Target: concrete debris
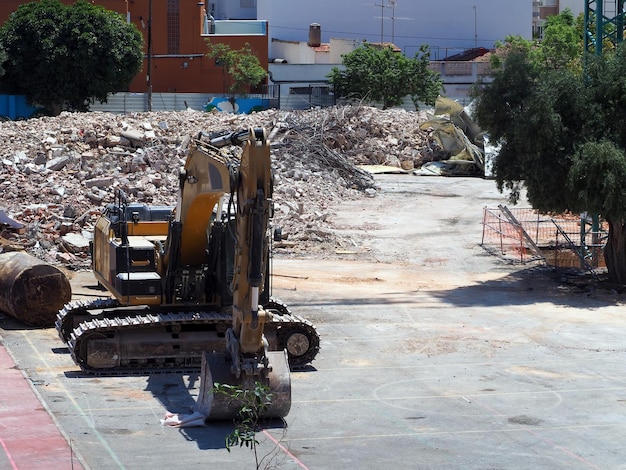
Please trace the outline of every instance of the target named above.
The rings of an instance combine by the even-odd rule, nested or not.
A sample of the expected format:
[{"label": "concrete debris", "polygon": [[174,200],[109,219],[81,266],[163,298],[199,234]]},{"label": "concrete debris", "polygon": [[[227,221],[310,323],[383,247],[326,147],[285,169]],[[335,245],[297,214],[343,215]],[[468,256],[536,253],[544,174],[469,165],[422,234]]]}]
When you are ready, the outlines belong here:
[{"label": "concrete debris", "polygon": [[104,205],[113,202],[116,189],[123,189],[131,202],[171,206],[175,204],[178,188],[178,174],[191,138],[201,132],[228,132],[249,127],[264,127],[271,137],[275,182],[275,226],[281,227],[286,242],[279,244],[278,252],[290,256],[306,256],[309,252],[339,253],[358,245],[354,240],[344,239],[333,228],[333,207],[342,200],[375,196],[376,189],[372,175],[358,165],[384,165],[410,170],[427,162],[443,158],[446,154],[420,125],[428,119],[427,113],[395,109],[385,110],[360,106],[340,106],[309,110],[269,110],[247,115],[199,112],[159,112],[118,115],[98,112],[86,113],[64,113],[59,116],[0,123],[0,189],[5,217],[25,226],[24,232],[5,230],[0,233],[7,245],[22,246],[31,254],[52,264],[62,263],[73,269],[89,268],[89,246],[87,237]]},{"label": "concrete debris", "polygon": [[24,226],[22,223],[18,222],[7,216],[6,212],[2,209],[0,209],[0,226],[4,226],[12,230],[20,230],[24,228]]}]

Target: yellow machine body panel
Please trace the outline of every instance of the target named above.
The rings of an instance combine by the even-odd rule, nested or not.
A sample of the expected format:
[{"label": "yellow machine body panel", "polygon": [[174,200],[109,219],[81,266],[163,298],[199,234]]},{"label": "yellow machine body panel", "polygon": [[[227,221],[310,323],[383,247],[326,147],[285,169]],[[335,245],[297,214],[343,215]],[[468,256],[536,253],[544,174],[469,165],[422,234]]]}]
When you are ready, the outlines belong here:
[{"label": "yellow machine body panel", "polygon": [[128,235],[133,236],[142,236],[156,239],[165,240],[167,236],[169,224],[167,221],[142,221],[137,223],[133,222],[128,222],[127,225]]},{"label": "yellow machine body panel", "polygon": [[110,241],[114,236],[110,220],[104,217],[100,217],[97,221],[94,230],[92,251],[95,253],[105,254],[106,255],[94,256],[92,260],[92,265],[94,274],[100,283],[108,290],[111,285],[111,276],[114,275],[114,266],[112,270],[112,254],[109,249]]},{"label": "yellow machine body panel", "polygon": [[204,193],[195,196],[192,202],[187,209],[186,221],[183,227],[182,233],[181,254],[181,263],[190,266],[196,266],[202,264],[204,259],[202,255],[206,249],[208,233],[212,216],[213,208],[219,201],[221,194]]},{"label": "yellow machine body panel", "polygon": [[187,158],[185,166],[185,180],[183,185],[179,220],[184,221],[181,240],[181,265],[197,266],[202,263],[203,259],[201,255],[205,250],[209,228],[215,207],[222,195],[229,191],[230,175],[226,158],[220,158],[219,153],[211,154],[197,146]]},{"label": "yellow machine body panel", "polygon": [[[141,250],[149,255],[141,257],[128,257],[124,260],[128,266],[127,270],[140,272],[150,270],[155,267],[156,252],[153,241],[149,240],[147,236],[164,239],[167,234],[167,227],[164,235],[158,231],[163,231],[162,223],[156,222],[128,223],[127,227],[133,226],[134,229],[143,226],[143,230],[134,230],[128,228],[128,232],[134,234],[127,237],[127,249],[124,248],[122,239],[116,236],[110,219],[106,217],[100,217],[96,223],[93,239],[93,251],[100,254],[93,257],[93,271],[96,278],[122,305],[158,305],[162,303],[161,295],[156,288],[154,293],[146,295],[138,295],[120,291],[118,279],[119,275],[120,254],[128,250]],[[129,272],[126,276],[126,281],[133,275]],[[135,234],[144,232],[145,236]],[[158,279],[158,273],[153,275]]]}]

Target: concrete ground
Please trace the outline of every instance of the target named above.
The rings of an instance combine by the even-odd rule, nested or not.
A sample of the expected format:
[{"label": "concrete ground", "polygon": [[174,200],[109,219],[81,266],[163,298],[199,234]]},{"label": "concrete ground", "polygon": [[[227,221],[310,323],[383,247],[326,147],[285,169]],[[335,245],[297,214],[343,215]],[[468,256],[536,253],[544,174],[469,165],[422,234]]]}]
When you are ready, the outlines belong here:
[{"label": "concrete ground", "polygon": [[[626,469],[626,451],[623,445],[626,428],[626,355],[624,297],[610,290],[575,288],[562,283],[548,267],[507,264],[480,248],[482,208],[507,202],[491,180],[383,175],[377,177],[383,193],[374,199],[346,202],[336,208],[336,226],[345,234],[353,234],[358,246],[326,259],[275,259],[274,294],[315,324],[321,336],[322,350],[309,371],[292,373],[292,409],[285,423],[272,422],[259,435],[259,455],[266,458],[260,468],[351,469],[405,468],[410,469]],[[237,469],[255,468],[254,454],[247,448],[226,451],[223,438],[231,429],[229,423],[210,424],[203,428],[176,429],[161,427],[159,420],[168,411],[187,411],[197,397],[198,381],[196,376],[169,374],[127,377],[94,377],[81,374],[53,329],[28,329],[8,318],[0,322],[2,341],[37,391],[86,469],[220,468]],[[78,273],[72,279],[75,297],[101,295],[89,273]]]}]

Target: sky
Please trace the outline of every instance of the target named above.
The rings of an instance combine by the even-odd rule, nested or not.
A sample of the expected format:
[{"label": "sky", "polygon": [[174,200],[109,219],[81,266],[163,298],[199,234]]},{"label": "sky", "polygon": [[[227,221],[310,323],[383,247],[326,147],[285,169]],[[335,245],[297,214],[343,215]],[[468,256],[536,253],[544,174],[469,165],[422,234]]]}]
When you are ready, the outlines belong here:
[{"label": "sky", "polygon": [[411,56],[417,52],[422,44],[429,44],[432,59],[440,59],[472,47],[492,48],[495,42],[511,34],[530,38],[532,33],[532,0],[396,0],[265,0],[257,0],[257,18],[269,20],[271,38],[307,42],[310,23],[321,24],[322,42],[328,42],[330,38],[365,40],[372,42],[394,42],[406,54]]}]

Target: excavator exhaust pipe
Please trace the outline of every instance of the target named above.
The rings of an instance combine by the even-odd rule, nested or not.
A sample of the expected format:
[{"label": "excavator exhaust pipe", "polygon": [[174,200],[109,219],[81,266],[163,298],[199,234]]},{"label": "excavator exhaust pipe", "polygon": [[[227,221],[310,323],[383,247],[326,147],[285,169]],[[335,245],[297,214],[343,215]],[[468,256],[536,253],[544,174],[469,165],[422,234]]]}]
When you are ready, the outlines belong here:
[{"label": "excavator exhaust pipe", "polygon": [[290,372],[286,351],[274,351],[266,353],[272,370],[266,378],[255,376],[248,376],[243,374],[238,378],[231,372],[231,363],[224,354],[204,352],[202,358],[200,389],[194,412],[205,416],[207,420],[220,420],[233,419],[238,415],[241,405],[231,397],[213,392],[213,388],[216,383],[236,386],[246,389],[253,389],[256,382],[260,382],[269,388],[270,403],[260,416],[264,418],[282,418],[288,415],[291,407],[291,391]]}]

